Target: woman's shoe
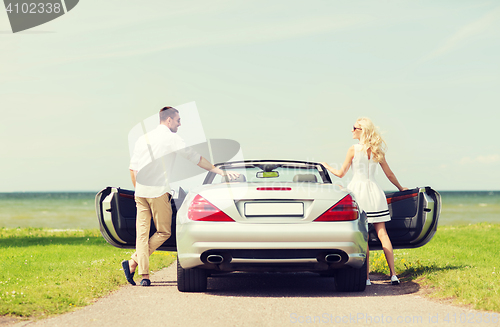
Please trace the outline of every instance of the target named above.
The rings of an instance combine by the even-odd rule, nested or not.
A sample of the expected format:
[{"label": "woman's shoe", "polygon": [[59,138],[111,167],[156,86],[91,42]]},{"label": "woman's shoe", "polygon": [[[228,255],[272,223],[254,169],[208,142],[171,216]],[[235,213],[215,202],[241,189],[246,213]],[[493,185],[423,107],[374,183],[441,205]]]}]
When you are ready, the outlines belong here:
[{"label": "woman's shoe", "polygon": [[367,279],[366,282],[366,286],[371,286],[371,282],[370,279]]},{"label": "woman's shoe", "polygon": [[396,275],[393,275],[391,278],[391,284],[394,285],[399,285],[400,283],[400,282]]}]

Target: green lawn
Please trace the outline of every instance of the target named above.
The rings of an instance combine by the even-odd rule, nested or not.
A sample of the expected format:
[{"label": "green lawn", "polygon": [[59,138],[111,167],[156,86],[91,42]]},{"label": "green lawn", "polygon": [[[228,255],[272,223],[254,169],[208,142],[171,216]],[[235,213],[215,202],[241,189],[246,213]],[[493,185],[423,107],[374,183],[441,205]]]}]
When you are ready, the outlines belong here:
[{"label": "green lawn", "polygon": [[[396,272],[406,280],[414,280],[432,290],[430,296],[435,298],[452,299],[455,304],[468,305],[475,309],[500,312],[500,224],[480,223],[480,224],[457,226],[446,226],[440,227],[431,242],[421,248],[413,249],[395,250],[395,256]],[[371,271],[385,274],[389,273],[382,250],[371,253],[370,263]]]},{"label": "green lawn", "polygon": [[[97,298],[104,296],[117,289],[126,283],[121,266],[121,261],[130,257],[132,250],[123,250],[115,248],[106,243],[98,230],[75,231],[71,232],[67,231],[61,232],[38,229],[25,228],[23,229],[0,229],[0,269],[2,273],[0,279],[0,315],[12,315],[24,317],[37,317],[63,313],[77,307],[88,305]],[[157,270],[169,265],[176,258],[175,253],[162,252],[152,255],[150,270]]]}]

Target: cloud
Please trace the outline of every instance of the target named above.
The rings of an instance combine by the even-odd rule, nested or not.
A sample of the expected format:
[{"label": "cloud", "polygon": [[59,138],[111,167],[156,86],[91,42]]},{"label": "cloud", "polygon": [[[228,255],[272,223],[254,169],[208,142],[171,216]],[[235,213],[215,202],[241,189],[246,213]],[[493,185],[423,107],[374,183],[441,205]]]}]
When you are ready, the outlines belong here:
[{"label": "cloud", "polygon": [[470,39],[487,31],[491,29],[491,25],[500,20],[500,5],[483,16],[479,19],[460,28],[456,33],[449,38],[438,48],[426,57],[423,61],[429,60],[443,55],[457,48],[466,42]]},{"label": "cloud", "polygon": [[488,165],[498,163],[500,162],[500,155],[496,154],[495,155],[481,156],[479,156],[475,158],[465,157],[460,160],[460,164],[464,165],[477,164],[483,164]]}]

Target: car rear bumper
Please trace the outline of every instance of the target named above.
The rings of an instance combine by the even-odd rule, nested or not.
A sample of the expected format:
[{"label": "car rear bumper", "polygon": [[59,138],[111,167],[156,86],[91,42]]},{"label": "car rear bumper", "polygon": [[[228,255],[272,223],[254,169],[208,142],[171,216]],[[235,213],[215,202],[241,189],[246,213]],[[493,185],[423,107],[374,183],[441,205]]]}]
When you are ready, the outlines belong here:
[{"label": "car rear bumper", "polygon": [[346,222],[311,222],[292,224],[263,224],[228,222],[191,222],[177,226],[177,245],[179,262],[183,268],[187,269],[197,267],[226,271],[321,271],[340,268],[347,265],[359,269],[365,261],[367,245],[367,232],[357,220]]}]

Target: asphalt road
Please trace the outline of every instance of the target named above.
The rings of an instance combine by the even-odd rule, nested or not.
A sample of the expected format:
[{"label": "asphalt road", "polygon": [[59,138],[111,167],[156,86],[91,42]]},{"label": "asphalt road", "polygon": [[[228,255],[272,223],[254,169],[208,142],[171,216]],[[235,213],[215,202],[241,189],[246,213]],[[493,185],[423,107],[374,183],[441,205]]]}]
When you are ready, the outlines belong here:
[{"label": "asphalt road", "polygon": [[176,264],[151,275],[152,287],[127,286],[87,307],[49,319],[36,321],[4,321],[0,326],[19,327],[38,327],[73,326],[77,327],[110,326],[243,326],[342,326],[346,325],[365,326],[371,325],[382,326],[499,326],[491,321],[491,313],[470,310],[430,300],[422,296],[419,285],[412,282],[406,282],[399,286],[391,286],[388,281],[372,276],[373,285],[368,287],[366,291],[361,293],[344,293],[336,292],[332,278],[327,278],[307,273],[283,274],[276,273],[264,274],[235,274],[209,278],[208,291],[204,293],[181,293],[177,291],[176,282]]}]

